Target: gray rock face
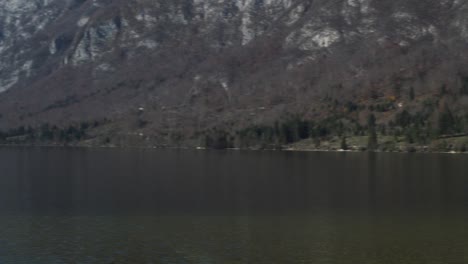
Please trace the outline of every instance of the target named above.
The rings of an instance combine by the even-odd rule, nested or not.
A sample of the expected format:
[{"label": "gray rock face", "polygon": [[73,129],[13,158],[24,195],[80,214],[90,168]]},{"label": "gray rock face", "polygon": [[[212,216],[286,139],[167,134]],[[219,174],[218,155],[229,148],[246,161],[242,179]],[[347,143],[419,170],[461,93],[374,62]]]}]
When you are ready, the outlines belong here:
[{"label": "gray rock face", "polygon": [[311,115],[316,111],[310,105],[325,96],[343,100],[353,100],[374,92],[383,96],[389,95],[396,83],[402,90],[414,86],[418,94],[429,94],[444,84],[451,89],[459,89],[461,79],[468,75],[466,64],[468,37],[468,1],[462,0],[133,0],[5,0],[0,2],[0,97],[1,127],[48,122],[74,121],[108,117],[118,120],[128,120],[136,108],[145,107],[153,128],[187,125],[193,127],[221,120],[238,120],[251,123],[276,118],[286,105],[289,110]]},{"label": "gray rock face", "polygon": [[0,91],[0,93],[14,86],[20,79],[27,78],[31,73],[34,58],[29,54],[32,48],[28,42],[37,34],[48,26],[54,17],[58,16],[58,8],[47,1],[7,0],[0,3]]}]

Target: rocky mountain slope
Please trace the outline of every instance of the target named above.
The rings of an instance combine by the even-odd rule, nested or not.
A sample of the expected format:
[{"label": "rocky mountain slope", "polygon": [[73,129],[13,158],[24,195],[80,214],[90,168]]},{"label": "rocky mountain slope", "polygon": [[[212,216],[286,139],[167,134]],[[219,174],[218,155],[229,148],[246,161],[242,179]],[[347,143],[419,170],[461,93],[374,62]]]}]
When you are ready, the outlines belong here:
[{"label": "rocky mountain slope", "polygon": [[305,120],[320,120],[337,113],[364,126],[370,112],[376,112],[377,123],[385,125],[405,109],[413,115],[431,103],[434,109],[426,118],[435,126],[442,110],[447,108],[459,118],[465,117],[468,103],[468,1],[463,0],[125,0],[5,0],[0,3],[0,128],[5,130],[22,126],[38,127],[46,123],[63,127],[73,124],[98,121],[106,124],[93,133],[99,135],[154,137],[163,142],[175,137],[194,138],[201,132],[216,128],[233,131],[256,125],[271,125],[276,121],[298,116]]}]

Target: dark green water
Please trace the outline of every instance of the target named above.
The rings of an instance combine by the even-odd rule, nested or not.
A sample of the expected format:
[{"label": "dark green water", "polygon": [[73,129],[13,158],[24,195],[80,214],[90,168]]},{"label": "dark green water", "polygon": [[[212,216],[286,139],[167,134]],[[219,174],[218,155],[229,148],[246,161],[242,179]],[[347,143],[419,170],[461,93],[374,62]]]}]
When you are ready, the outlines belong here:
[{"label": "dark green water", "polygon": [[202,151],[4,148],[0,152],[0,263],[50,264],[61,263],[272,263],[353,264],[435,264],[468,263],[468,156],[430,154],[307,153]]}]

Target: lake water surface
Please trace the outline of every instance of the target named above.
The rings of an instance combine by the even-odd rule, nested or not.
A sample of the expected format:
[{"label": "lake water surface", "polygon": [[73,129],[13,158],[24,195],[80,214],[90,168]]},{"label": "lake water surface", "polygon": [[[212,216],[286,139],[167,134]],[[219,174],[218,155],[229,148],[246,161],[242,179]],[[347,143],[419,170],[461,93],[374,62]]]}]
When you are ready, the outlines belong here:
[{"label": "lake water surface", "polygon": [[320,153],[156,150],[124,149],[0,148],[0,263],[48,264],[65,263],[143,263],[263,263],[362,264],[468,264],[468,155],[418,154]]}]

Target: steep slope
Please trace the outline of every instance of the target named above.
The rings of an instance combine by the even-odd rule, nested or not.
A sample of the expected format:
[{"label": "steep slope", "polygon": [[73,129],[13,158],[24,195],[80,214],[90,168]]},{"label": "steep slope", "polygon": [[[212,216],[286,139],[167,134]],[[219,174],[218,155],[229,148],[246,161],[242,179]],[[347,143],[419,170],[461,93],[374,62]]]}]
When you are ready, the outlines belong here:
[{"label": "steep slope", "polygon": [[[95,134],[150,135],[165,141],[170,137],[194,138],[201,132],[216,127],[235,131],[254,125],[270,124],[297,115],[302,119],[318,120],[340,112],[351,104],[353,109],[344,114],[364,126],[367,115],[375,108],[385,103],[386,107],[377,113],[378,123],[386,124],[407,106],[412,114],[431,98],[435,99],[435,110],[427,118],[436,120],[440,109],[447,105],[460,117],[466,114],[468,87],[468,8],[467,1],[457,0],[232,0],[144,0],[123,1],[114,0],[7,0],[0,3],[0,104],[0,127],[6,129],[27,125],[34,127],[47,123],[64,126],[85,121],[106,120],[107,128]],[[415,103],[407,97],[412,91],[418,99]]]}]

